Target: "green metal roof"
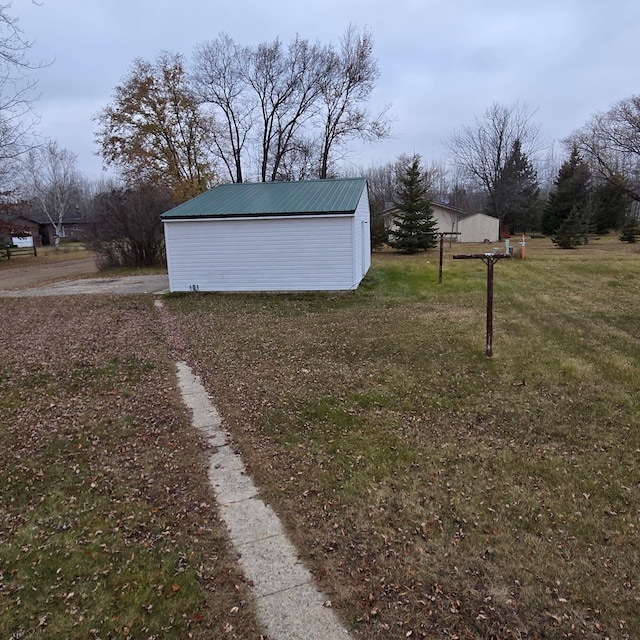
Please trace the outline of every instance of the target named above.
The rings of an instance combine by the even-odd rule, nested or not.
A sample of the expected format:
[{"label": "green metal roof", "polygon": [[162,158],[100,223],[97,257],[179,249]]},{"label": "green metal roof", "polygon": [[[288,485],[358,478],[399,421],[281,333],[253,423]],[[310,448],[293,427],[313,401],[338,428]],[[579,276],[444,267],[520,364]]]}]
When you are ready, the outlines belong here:
[{"label": "green metal roof", "polygon": [[344,213],[354,213],[366,184],[366,178],[318,180],[310,181],[226,184],[220,185],[162,214],[162,219],[183,219],[217,217],[248,217],[283,216],[299,214],[320,215]]}]

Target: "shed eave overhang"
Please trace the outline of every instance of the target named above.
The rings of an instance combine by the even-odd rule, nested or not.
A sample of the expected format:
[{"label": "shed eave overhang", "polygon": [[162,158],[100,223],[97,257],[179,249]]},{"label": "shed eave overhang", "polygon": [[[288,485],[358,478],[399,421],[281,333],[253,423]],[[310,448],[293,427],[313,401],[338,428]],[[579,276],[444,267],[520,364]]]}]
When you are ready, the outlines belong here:
[{"label": "shed eave overhang", "polygon": [[161,216],[163,221],[174,221],[207,220],[212,221],[217,220],[240,219],[290,219],[313,218],[322,217],[326,218],[331,217],[354,217],[355,211],[339,211],[333,212],[319,211],[317,212],[268,213],[244,213],[214,214],[188,215],[178,216],[166,215]]}]

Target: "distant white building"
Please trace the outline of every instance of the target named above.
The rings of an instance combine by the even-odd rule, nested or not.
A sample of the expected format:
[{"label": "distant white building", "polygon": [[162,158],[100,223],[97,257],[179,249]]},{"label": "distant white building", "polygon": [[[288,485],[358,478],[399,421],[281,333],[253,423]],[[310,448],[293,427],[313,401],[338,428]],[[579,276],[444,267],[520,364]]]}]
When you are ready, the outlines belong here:
[{"label": "distant white building", "polygon": [[458,230],[460,233],[459,242],[470,243],[474,243],[485,242],[494,243],[499,240],[500,227],[498,218],[493,217],[482,213],[476,213],[460,218],[458,222]]},{"label": "distant white building", "polygon": [[[432,202],[431,205],[438,233],[451,233],[451,239],[456,242],[473,243],[480,243],[485,242],[494,243],[499,240],[500,225],[498,219],[481,213],[469,214],[464,211],[442,203]],[[390,206],[383,212],[383,216],[387,230],[393,230],[393,218],[398,209],[394,206]]]}]

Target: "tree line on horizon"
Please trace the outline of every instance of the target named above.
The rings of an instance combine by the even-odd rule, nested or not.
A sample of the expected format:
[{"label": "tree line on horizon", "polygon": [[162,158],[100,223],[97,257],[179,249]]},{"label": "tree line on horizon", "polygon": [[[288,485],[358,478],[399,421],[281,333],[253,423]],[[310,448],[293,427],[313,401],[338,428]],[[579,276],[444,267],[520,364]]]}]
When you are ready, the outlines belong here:
[{"label": "tree line on horizon", "polygon": [[[378,141],[390,135],[392,119],[388,107],[373,115],[366,106],[381,72],[373,54],[373,34],[349,25],[337,46],[296,38],[286,46],[280,39],[243,47],[226,34],[197,46],[189,63],[181,53],[162,52],[153,62],[137,59],[114,90],[111,102],[95,115],[97,144],[105,165],[114,169],[118,179],[91,184],[79,173],[75,155],[52,141],[36,144],[33,138],[31,83],[26,72],[36,67],[26,59],[31,44],[23,39],[16,20],[0,7],[0,21],[9,31],[0,44],[0,84],[0,154],[3,183],[0,210],[15,210],[18,202],[47,216],[58,231],[70,211],[82,211],[91,216],[93,245],[112,264],[152,263],[162,259],[162,229],[158,214],[220,182],[322,179],[355,174],[341,162],[354,140]],[[421,154],[403,155],[385,164],[356,170],[368,178],[375,244],[384,241],[402,250],[397,235],[389,239],[379,220],[388,203],[406,205],[407,189],[426,207],[426,223],[429,228],[428,202],[439,201],[467,211],[482,211],[499,219],[503,232],[538,232],[551,236],[559,246],[576,246],[612,228],[623,229],[625,239],[636,241],[630,207],[640,199],[640,97],[633,95],[593,118],[563,142],[567,155],[559,167],[555,158],[540,159],[539,128],[526,106],[493,103],[479,118],[452,134],[448,145],[449,165],[439,161],[423,168]],[[423,248],[433,245],[431,235],[421,229]],[[144,238],[153,238],[153,246],[137,246]],[[418,251],[415,237],[407,242]]]},{"label": "tree line on horizon", "polygon": [[372,33],[349,26],[337,45],[309,41],[298,36],[286,46],[280,39],[242,47],[226,34],[197,46],[190,62],[181,53],[162,52],[154,62],[136,59],[130,70],[115,89],[111,103],[94,116],[98,126],[95,138],[105,165],[115,169],[129,182],[166,181],[179,199],[192,196],[218,182],[229,182],[322,179],[338,175],[338,161],[352,140],[379,140],[388,136],[391,127],[387,108],[372,116],[366,105],[381,71],[373,55]]},{"label": "tree line on horizon", "polygon": [[[464,211],[483,212],[499,219],[501,234],[537,233],[549,236],[560,248],[574,248],[612,230],[620,231],[620,240],[635,243],[640,236],[640,96],[633,96],[615,104],[609,111],[596,115],[580,129],[563,141],[568,155],[554,172],[552,163],[546,163],[546,181],[539,178],[538,138],[539,127],[532,122],[532,114],[522,105],[492,104],[472,126],[467,126],[453,134],[448,145],[454,169],[453,178],[438,162],[419,170],[425,200],[447,204]],[[421,160],[420,154],[410,157],[406,156],[375,171],[369,179],[374,195],[372,203],[374,245],[386,243],[412,253],[416,238],[399,247],[398,229],[406,227],[407,220],[411,220],[416,234],[424,234],[431,223],[427,205],[421,220],[417,221],[414,212],[408,214],[404,195],[398,199],[407,178],[414,173]],[[389,231],[381,214],[390,202],[395,208],[394,226]],[[422,250],[434,246],[435,237],[432,232],[423,242]]]}]

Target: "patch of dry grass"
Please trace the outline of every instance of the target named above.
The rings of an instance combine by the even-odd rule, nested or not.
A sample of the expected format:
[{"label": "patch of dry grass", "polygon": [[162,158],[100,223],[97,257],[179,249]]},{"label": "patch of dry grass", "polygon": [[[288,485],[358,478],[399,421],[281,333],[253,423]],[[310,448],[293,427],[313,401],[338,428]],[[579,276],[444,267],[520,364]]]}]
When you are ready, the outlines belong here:
[{"label": "patch of dry grass", "polygon": [[247,587],[237,570],[235,554],[230,550],[207,479],[202,441],[193,429],[176,390],[174,369],[156,311],[148,298],[78,297],[70,304],[67,298],[6,299],[2,302],[3,330],[0,336],[0,523],[0,636],[4,638],[261,638]]},{"label": "patch of dry grass", "polygon": [[175,348],[201,373],[264,494],[283,519],[324,590],[361,638],[640,638],[638,567],[640,410],[636,400],[640,387],[640,300],[637,281],[640,255],[606,238],[572,253],[552,248],[548,240],[529,243],[526,261],[501,261],[496,268],[495,358],[484,358],[484,267],[480,262],[446,263],[443,285],[437,284],[437,255],[377,257],[367,281],[354,296],[191,295],[167,300],[182,343]]}]

